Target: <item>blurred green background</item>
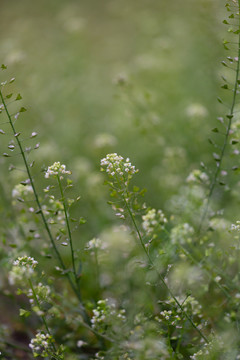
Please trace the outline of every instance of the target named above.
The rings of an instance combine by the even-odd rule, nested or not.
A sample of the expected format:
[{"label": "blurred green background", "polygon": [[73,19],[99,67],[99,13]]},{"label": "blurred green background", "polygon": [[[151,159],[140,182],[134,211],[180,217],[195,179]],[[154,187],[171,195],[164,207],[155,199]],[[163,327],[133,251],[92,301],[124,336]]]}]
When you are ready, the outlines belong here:
[{"label": "blurred green background", "polygon": [[[38,179],[40,170],[55,161],[60,161],[73,171],[73,177],[76,181],[76,190],[82,197],[80,213],[88,219],[88,230],[94,237],[112,216],[111,211],[106,204],[106,189],[102,186],[104,178],[99,171],[100,159],[112,151],[129,158],[140,170],[135,183],[147,188],[146,201],[151,206],[164,209],[169,198],[179,191],[190,171],[199,166],[200,161],[210,161],[212,149],[207,141],[210,129],[214,127],[216,118],[220,111],[216,99],[219,93],[221,67],[220,62],[225,56],[221,43],[225,30],[222,21],[225,15],[224,2],[219,0],[180,1],[126,0],[80,0],[42,0],[37,2],[28,0],[1,1],[0,44],[1,63],[8,65],[8,71],[1,73],[1,81],[12,76],[17,77],[13,90],[23,96],[23,105],[29,110],[19,118],[16,128],[28,137],[33,130],[38,132],[39,150],[29,156],[37,160],[35,175]],[[1,159],[1,214],[5,213],[12,188],[20,176],[13,172],[9,181],[8,167],[11,162],[21,162],[20,156],[12,159],[6,158]],[[6,153],[6,145],[1,136],[2,144],[1,151]]]}]

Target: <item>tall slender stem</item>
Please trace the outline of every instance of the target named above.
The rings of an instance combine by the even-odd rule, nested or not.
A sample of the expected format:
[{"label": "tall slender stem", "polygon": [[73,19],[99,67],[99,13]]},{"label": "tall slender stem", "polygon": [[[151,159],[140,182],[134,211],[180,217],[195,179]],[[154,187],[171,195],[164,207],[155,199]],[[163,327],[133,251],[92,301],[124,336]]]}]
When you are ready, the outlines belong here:
[{"label": "tall slender stem", "polygon": [[82,304],[82,300],[80,295],[73,282],[68,272],[66,272],[66,267],[63,261],[60,253],[54,241],[53,236],[50,229],[42,208],[34,182],[30,170],[23,148],[16,131],[10,114],[9,113],[8,109],[3,96],[1,89],[0,90],[0,97],[7,115],[8,119],[14,135],[15,137],[20,150],[21,155],[23,159],[24,163],[29,179],[31,185],[33,190],[34,195],[38,208],[40,214],[45,228],[53,248],[58,260],[61,267],[65,272],[67,278],[72,289],[76,295],[80,303],[82,314],[82,315],[87,323],[90,324],[90,321],[88,316]]},{"label": "tall slender stem", "polygon": [[210,343],[206,337],[202,332],[196,325],[180,303],[173,293],[169,287],[161,274],[156,267],[148,252],[147,251],[143,241],[143,239],[139,230],[133,214],[125,197],[123,197],[126,208],[131,219],[137,234],[140,241],[141,246],[144,251],[144,252],[148,259],[150,265],[154,268],[160,279],[163,284],[183,314],[189,321],[193,327],[205,341],[206,343]]},{"label": "tall slender stem", "polygon": [[225,116],[229,119],[228,120],[227,129],[225,134],[224,141],[220,155],[219,161],[217,162],[217,166],[211,182],[206,204],[202,215],[199,227],[199,233],[201,230],[208,212],[210,201],[215,187],[220,170],[221,170],[221,166],[228,142],[229,135],[231,130],[232,120],[234,116],[234,111],[236,103],[236,99],[238,92],[238,85],[239,87],[238,81],[240,66],[240,17],[239,13],[240,7],[240,0],[238,0],[238,32],[239,30],[238,39],[238,53],[236,71],[234,87],[233,92],[233,96],[231,106],[229,112],[229,114]]},{"label": "tall slender stem", "polygon": [[59,175],[57,175],[57,178],[60,191],[61,195],[61,199],[63,206],[66,223],[68,234],[71,252],[71,255],[73,270],[74,275],[76,284],[80,298],[81,298],[81,295],[79,283],[79,279],[77,275],[75,262],[73,245],[71,229],[70,230],[69,218],[66,204],[62,186],[61,181]]},{"label": "tall slender stem", "polygon": [[[41,311],[41,307],[39,302],[34,288],[32,283],[31,279],[28,279],[30,287],[32,291],[33,296],[36,304],[40,311]],[[41,318],[46,330],[49,335],[51,335],[51,333],[48,326],[44,315],[40,315]],[[53,342],[52,345],[51,343],[54,352],[56,353],[56,348]]]}]

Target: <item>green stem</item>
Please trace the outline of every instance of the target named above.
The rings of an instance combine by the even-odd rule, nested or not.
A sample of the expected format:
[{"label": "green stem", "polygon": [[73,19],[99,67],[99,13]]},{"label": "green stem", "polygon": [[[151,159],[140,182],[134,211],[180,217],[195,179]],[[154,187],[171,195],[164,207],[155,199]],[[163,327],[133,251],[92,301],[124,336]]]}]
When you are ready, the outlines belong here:
[{"label": "green stem", "polygon": [[[60,264],[61,267],[65,272],[66,270],[66,267],[63,261],[60,253],[55,243],[50,229],[44,214],[42,208],[34,183],[26,157],[20,140],[18,136],[13,123],[3,96],[1,89],[0,90],[0,97],[2,101],[5,110],[11,127],[14,135],[15,137],[20,150],[21,155],[23,159],[24,163],[33,191],[36,202],[45,228],[49,237],[52,246]],[[70,276],[67,272],[66,272],[66,276],[69,282],[72,289],[76,295],[80,303],[81,308],[82,312],[82,315],[87,323],[90,324],[90,321],[88,316],[82,304],[82,301],[77,289],[76,289]]]},{"label": "green stem", "polygon": [[[215,280],[210,272],[205,268],[201,267],[207,275],[209,279],[211,279],[217,286],[225,295],[228,299],[229,300],[233,298],[231,296],[224,287]],[[189,258],[192,262],[198,266],[199,266],[199,262],[193,257],[193,255],[180,244],[178,243],[177,245],[179,249],[183,252],[185,256]],[[164,228],[164,232],[169,236],[170,236],[170,233],[166,230],[168,229]]]},{"label": "green stem", "polygon": [[72,261],[73,271],[75,279],[77,289],[78,289],[79,296],[81,299],[81,293],[79,283],[79,278],[76,271],[76,267],[75,262],[73,245],[72,236],[70,227],[68,214],[66,204],[62,186],[61,181],[59,175],[57,175],[57,178],[60,191],[61,195],[61,200],[63,204],[64,209],[64,213],[66,222],[69,240],[71,252],[71,257]]},{"label": "green stem", "polygon": [[[31,280],[29,277],[28,281],[29,279],[29,284],[32,291],[33,296],[36,304],[40,311],[41,311],[41,307],[39,302],[35,291]],[[41,317],[41,318],[46,330],[49,335],[51,335],[51,333],[48,326],[44,315],[43,314],[39,316]],[[52,345],[51,343],[54,352],[56,353],[56,348],[53,342]]]},{"label": "green stem", "polygon": [[141,235],[137,225],[133,214],[125,198],[126,197],[123,197],[124,201],[126,207],[133,224],[141,244],[142,250],[143,248],[144,252],[148,259],[150,265],[154,268],[160,279],[163,284],[183,314],[189,321],[193,327],[205,341],[206,343],[210,343],[206,337],[202,332],[196,325],[188,314],[183,308],[182,306],[173,293],[167,284],[160,272],[158,271],[151,258],[145,247],[142,236]]},{"label": "green stem", "polygon": [[[236,103],[236,97],[238,93],[238,81],[240,64],[240,31],[239,33],[238,36],[238,54],[235,81],[233,92],[233,96],[231,105],[229,113],[226,117],[228,118],[228,123],[226,132],[222,149],[220,154],[220,158],[217,164],[217,166],[211,183],[210,188],[207,199],[207,202],[203,211],[203,214],[200,222],[199,229],[199,233],[200,233],[208,211],[211,198],[217,181],[218,176],[220,171],[223,158],[224,157],[232,124],[232,120],[234,116],[234,110]],[[238,14],[238,32],[240,29],[240,17]],[[240,0],[238,0],[238,12],[239,14],[240,6]]]}]

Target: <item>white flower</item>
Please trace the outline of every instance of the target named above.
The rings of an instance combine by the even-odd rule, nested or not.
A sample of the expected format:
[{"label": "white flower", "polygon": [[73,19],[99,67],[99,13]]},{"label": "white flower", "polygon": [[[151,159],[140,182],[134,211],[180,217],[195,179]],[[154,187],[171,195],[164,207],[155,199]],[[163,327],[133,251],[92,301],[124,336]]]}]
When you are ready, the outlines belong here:
[{"label": "white flower", "polygon": [[52,336],[51,338],[50,334],[45,334],[41,332],[38,332],[35,337],[36,338],[31,339],[29,346],[33,352],[34,354],[34,357],[36,357],[35,355],[39,355],[43,357],[45,357],[49,355],[49,352],[51,344],[53,341]]},{"label": "white flower", "polygon": [[33,193],[33,190],[31,185],[25,185],[19,184],[15,186],[12,191],[12,197],[15,198],[19,198],[19,197],[21,198]]},{"label": "white flower", "polygon": [[235,231],[240,232],[240,221],[236,221],[236,224],[232,224],[230,230],[231,231]]},{"label": "white flower", "polygon": [[45,174],[45,178],[49,178],[51,176],[58,176],[62,177],[63,174],[67,174],[70,175],[72,171],[66,170],[66,165],[62,164],[61,166],[60,162],[55,162],[53,165],[49,166]]},{"label": "white flower", "polygon": [[199,170],[193,170],[189,175],[186,180],[189,183],[205,183],[205,184],[209,183],[209,178],[207,174],[206,173]]},{"label": "white flower", "polygon": [[18,257],[18,259],[13,262],[13,267],[11,271],[9,273],[9,282],[12,286],[13,285],[18,282],[20,282],[26,278],[28,278],[33,274],[34,270],[38,263],[34,258],[26,256],[21,256],[23,257]]},{"label": "white flower", "polygon": [[87,343],[81,340],[78,340],[77,343],[77,347],[79,347],[79,348],[85,345],[87,345]]},{"label": "white flower", "polygon": [[154,232],[155,228],[157,230],[161,230],[167,222],[167,219],[161,209],[157,211],[155,208],[148,210],[146,214],[142,216],[143,221],[142,226],[143,228],[146,232],[149,235]]},{"label": "white flower", "polygon": [[190,243],[192,242],[192,238],[194,234],[194,230],[192,226],[191,226],[187,223],[183,223],[185,224],[181,224],[173,228],[171,232],[171,240],[173,244],[177,244],[178,243],[183,245],[185,243]]},{"label": "white flower", "polygon": [[106,170],[102,167],[102,171],[105,171],[112,177],[116,175],[120,175],[120,177],[123,177],[125,172],[131,176],[139,171],[131,164],[129,157],[124,162],[124,158],[121,156],[117,155],[117,153],[111,153],[113,154],[108,154],[106,157],[101,160],[101,166],[106,168]]},{"label": "white flower", "polygon": [[88,242],[86,248],[84,249],[89,250],[95,249],[102,248],[102,241],[98,238],[94,238]]}]

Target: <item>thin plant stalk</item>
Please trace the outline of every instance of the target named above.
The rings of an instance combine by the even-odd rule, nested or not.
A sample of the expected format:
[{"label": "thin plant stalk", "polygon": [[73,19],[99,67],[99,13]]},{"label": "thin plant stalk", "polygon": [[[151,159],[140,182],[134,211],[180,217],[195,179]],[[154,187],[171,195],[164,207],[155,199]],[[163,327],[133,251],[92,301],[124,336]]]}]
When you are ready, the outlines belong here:
[{"label": "thin plant stalk", "polygon": [[161,274],[157,269],[152,260],[144,244],[143,239],[139,230],[133,214],[125,197],[123,196],[124,203],[125,205],[132,222],[136,232],[140,241],[141,246],[144,252],[148,259],[150,265],[154,268],[160,279],[162,283],[169,293],[183,314],[189,321],[193,327],[199,334],[204,340],[206,343],[210,343],[206,337],[193,321],[186,311],[184,309],[169,287]]},{"label": "thin plant stalk", "polygon": [[[225,295],[228,299],[229,300],[233,299],[232,298],[228,291],[220,284],[215,280],[210,272],[205,268],[203,268],[204,272],[207,274],[208,278],[212,280],[217,286]],[[193,255],[180,244],[178,243],[177,245],[180,251],[182,251],[185,256],[189,258],[192,262],[198,266],[199,266],[199,262],[193,257]],[[170,235],[168,231],[164,227],[164,231],[168,236]]]},{"label": "thin plant stalk", "polygon": [[220,155],[215,172],[212,179],[209,191],[207,198],[206,204],[204,208],[199,227],[199,233],[200,233],[206,217],[208,212],[210,201],[217,182],[217,179],[221,169],[221,165],[225,154],[232,123],[232,120],[234,116],[234,111],[236,103],[236,99],[238,92],[239,85],[238,81],[240,68],[240,17],[239,13],[240,9],[240,0],[238,0],[238,30],[239,32],[237,45],[238,43],[238,51],[236,71],[234,86],[233,90],[233,94],[231,106],[229,112],[226,116],[228,119],[228,121],[226,133],[224,138],[224,142],[222,147]]},{"label": "thin plant stalk", "polygon": [[[33,296],[36,304],[40,311],[41,311],[41,307],[39,302],[33,285],[31,279],[28,279],[30,287],[32,291]],[[40,316],[47,332],[50,336],[51,334],[51,333],[47,324],[45,316],[42,313]],[[51,345],[54,352],[55,354],[57,350],[53,342]],[[55,356],[57,355],[53,355]]]},{"label": "thin plant stalk", "polygon": [[76,286],[78,290],[79,296],[81,299],[81,293],[79,283],[79,278],[77,274],[75,262],[74,253],[73,243],[72,239],[72,235],[69,222],[69,218],[66,204],[63,190],[61,182],[59,175],[57,175],[57,178],[60,191],[61,195],[61,199],[63,206],[66,223],[68,234],[70,246],[72,263],[73,271],[73,272],[75,279]]},{"label": "thin plant stalk", "polygon": [[90,321],[89,318],[82,303],[82,300],[78,290],[75,286],[69,274],[66,270],[67,270],[60,253],[55,243],[50,229],[44,214],[34,183],[26,157],[20,140],[19,139],[18,134],[15,129],[11,116],[9,112],[2,93],[0,88],[0,97],[8,118],[11,127],[16,140],[19,147],[20,151],[29,179],[30,183],[32,187],[35,199],[45,228],[53,248],[58,260],[61,267],[65,273],[70,285],[72,289],[76,295],[80,303],[82,314],[85,320],[89,325]]}]

